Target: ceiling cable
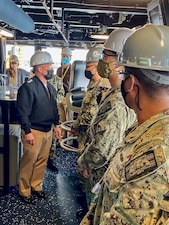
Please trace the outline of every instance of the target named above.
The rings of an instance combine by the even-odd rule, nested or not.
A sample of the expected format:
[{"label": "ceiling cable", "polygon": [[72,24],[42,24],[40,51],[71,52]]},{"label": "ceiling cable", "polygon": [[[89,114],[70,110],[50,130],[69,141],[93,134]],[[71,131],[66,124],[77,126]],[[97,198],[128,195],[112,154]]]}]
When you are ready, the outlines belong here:
[{"label": "ceiling cable", "polygon": [[54,19],[52,15],[47,6],[46,1],[43,1],[42,3],[50,19],[53,23],[62,36],[66,43],[67,42],[68,44],[68,40],[67,39],[61,30],[59,26]]}]

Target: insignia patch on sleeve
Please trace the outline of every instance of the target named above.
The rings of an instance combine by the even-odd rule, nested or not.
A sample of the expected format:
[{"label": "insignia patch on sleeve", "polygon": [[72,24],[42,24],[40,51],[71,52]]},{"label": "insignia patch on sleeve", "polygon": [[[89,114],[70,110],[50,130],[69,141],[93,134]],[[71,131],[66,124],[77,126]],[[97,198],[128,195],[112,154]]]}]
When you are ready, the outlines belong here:
[{"label": "insignia patch on sleeve", "polygon": [[144,153],[140,156],[137,158],[136,158],[126,165],[125,172],[125,176],[127,181],[131,181],[131,180],[139,178],[151,172],[157,168],[158,167],[155,155],[153,150],[151,150],[149,151]]},{"label": "insignia patch on sleeve", "polygon": [[29,83],[30,83],[34,80],[30,79],[26,82]]}]

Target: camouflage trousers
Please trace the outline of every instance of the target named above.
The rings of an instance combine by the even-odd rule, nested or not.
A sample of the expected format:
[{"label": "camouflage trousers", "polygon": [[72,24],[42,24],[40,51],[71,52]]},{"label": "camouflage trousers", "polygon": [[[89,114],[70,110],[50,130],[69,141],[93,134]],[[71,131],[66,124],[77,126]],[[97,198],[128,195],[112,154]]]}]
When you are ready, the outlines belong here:
[{"label": "camouflage trousers", "polygon": [[90,139],[90,136],[88,130],[84,129],[86,130],[80,130],[80,133],[77,139],[78,143],[78,148],[80,149],[80,153],[81,155],[84,150]]},{"label": "camouflage trousers", "polygon": [[83,192],[85,193],[87,205],[89,206],[93,197],[93,193],[91,191],[91,187],[92,189],[89,179],[84,178],[79,172],[78,179],[79,177],[79,183],[81,187]]},{"label": "camouflage trousers", "polygon": [[58,141],[55,136],[55,132],[53,132],[52,141],[51,147],[49,153],[49,159],[54,159],[55,158],[55,154],[56,148],[58,144]]}]

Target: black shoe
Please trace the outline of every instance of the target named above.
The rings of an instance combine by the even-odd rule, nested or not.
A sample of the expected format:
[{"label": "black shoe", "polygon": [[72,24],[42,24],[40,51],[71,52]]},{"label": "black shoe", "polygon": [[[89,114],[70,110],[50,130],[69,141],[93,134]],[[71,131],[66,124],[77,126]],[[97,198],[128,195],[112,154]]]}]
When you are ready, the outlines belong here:
[{"label": "black shoe", "polygon": [[53,164],[53,160],[49,159],[47,163],[47,168],[53,171],[54,172],[58,172],[58,168]]},{"label": "black shoe", "polygon": [[36,202],[32,195],[28,196],[22,196],[20,195],[21,200],[26,203],[35,205],[36,203]]},{"label": "black shoe", "polygon": [[58,140],[56,143],[56,148],[60,148],[60,142]]},{"label": "black shoe", "polygon": [[83,194],[78,194],[76,198],[77,198],[77,202],[80,204],[84,202],[85,200],[86,202],[86,198],[85,194],[81,193]]},{"label": "black shoe", "polygon": [[82,192],[82,193],[77,195],[77,202],[81,205],[79,206],[83,209],[87,209],[88,207],[87,201],[86,200],[86,196],[84,192]]},{"label": "black shoe", "polygon": [[81,209],[83,208],[79,209],[76,213],[76,216],[79,222],[81,221],[86,214],[88,210],[86,209]]},{"label": "black shoe", "polygon": [[47,194],[43,191],[32,191],[32,194],[35,195],[40,198],[46,199],[47,198]]}]

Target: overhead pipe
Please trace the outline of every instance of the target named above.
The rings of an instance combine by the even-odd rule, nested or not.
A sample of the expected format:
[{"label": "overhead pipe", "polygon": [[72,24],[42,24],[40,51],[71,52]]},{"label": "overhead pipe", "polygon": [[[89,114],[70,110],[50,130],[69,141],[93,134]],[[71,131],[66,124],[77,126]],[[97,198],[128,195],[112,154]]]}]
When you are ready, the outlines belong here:
[{"label": "overhead pipe", "polygon": [[62,8],[62,15],[61,19],[62,17],[61,22],[61,29],[63,32],[64,28],[64,8]]},{"label": "overhead pipe", "polygon": [[68,44],[68,40],[67,39],[61,30],[59,26],[56,22],[50,11],[47,6],[46,1],[42,1],[42,3],[50,19],[53,23],[62,36],[66,43],[67,42]]},{"label": "overhead pipe", "polygon": [[51,0],[50,3],[50,11],[53,18],[53,0]]},{"label": "overhead pipe", "polygon": [[0,20],[21,31],[24,33],[30,33],[34,30],[35,26],[34,21],[20,8],[11,0],[0,0]]},{"label": "overhead pipe", "polygon": [[80,3],[76,1],[77,2],[67,1],[59,1],[57,0],[57,3],[58,7],[64,7],[67,11],[69,8],[72,12],[72,8],[74,8],[74,6],[78,6],[75,8],[78,9],[83,12],[86,8],[89,12],[100,12],[98,11],[102,12],[103,11],[107,13],[112,12],[122,12],[122,11],[130,14],[130,13],[134,14],[132,13],[147,15],[147,6],[139,7],[141,6],[131,6],[125,5],[121,6],[109,4],[105,5],[107,4],[101,5],[103,4],[96,4],[84,3],[84,1],[83,1]]}]

